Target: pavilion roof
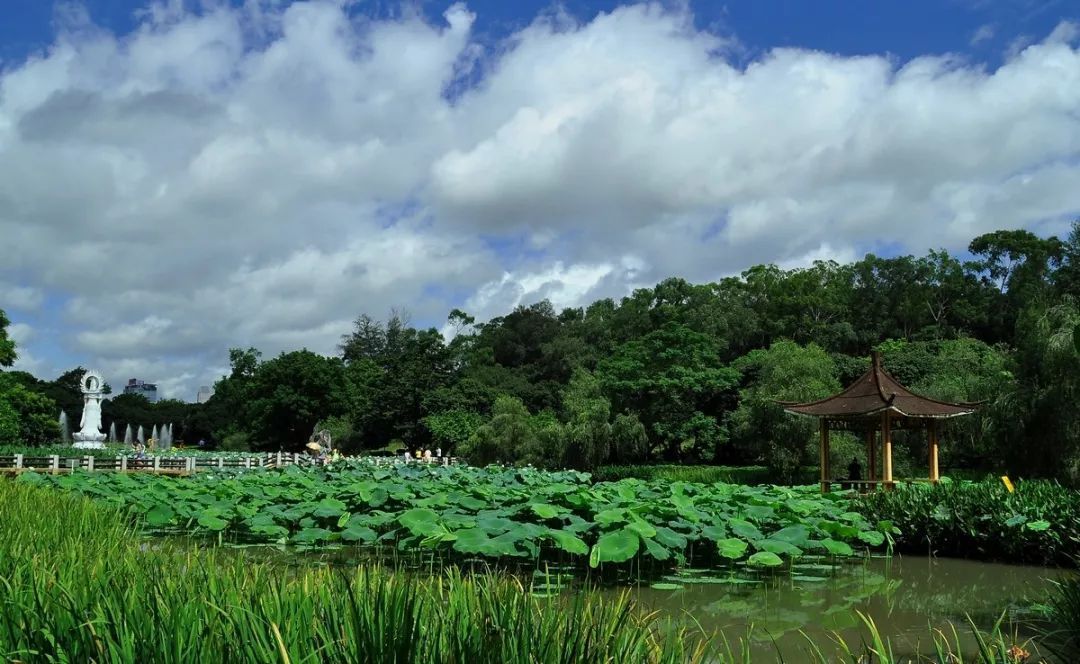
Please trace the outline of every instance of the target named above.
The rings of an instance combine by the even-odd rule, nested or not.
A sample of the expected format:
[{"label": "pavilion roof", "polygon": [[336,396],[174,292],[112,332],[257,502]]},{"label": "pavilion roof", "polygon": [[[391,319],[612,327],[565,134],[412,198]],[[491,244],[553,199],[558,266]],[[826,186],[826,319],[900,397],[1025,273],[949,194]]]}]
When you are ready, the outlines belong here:
[{"label": "pavilion roof", "polygon": [[907,389],[882,368],[880,354],[873,352],[871,369],[839,393],[821,400],[807,403],[779,402],[785,411],[796,414],[819,417],[844,418],[858,418],[889,410],[910,418],[947,418],[971,414],[978,408],[978,403],[952,403],[921,396]]}]

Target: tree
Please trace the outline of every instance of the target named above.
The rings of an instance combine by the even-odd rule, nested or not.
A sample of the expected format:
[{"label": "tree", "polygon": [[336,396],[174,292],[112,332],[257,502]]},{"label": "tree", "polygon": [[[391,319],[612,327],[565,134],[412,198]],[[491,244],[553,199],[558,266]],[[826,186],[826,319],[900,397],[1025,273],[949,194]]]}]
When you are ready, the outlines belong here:
[{"label": "tree", "polygon": [[999,437],[1001,454],[1007,464],[1006,472],[1026,476],[1056,477],[1075,482],[1080,481],[1080,411],[1076,408],[1080,395],[1080,357],[1075,336],[1080,325],[1080,307],[1073,298],[1067,296],[1051,306],[1037,301],[1022,311],[1017,324],[1017,349],[1014,366],[1017,381],[990,406],[994,433]]},{"label": "tree", "polygon": [[486,419],[479,413],[467,410],[453,409],[430,414],[423,418],[423,423],[430,433],[432,445],[441,449],[445,453],[458,449],[471,438],[484,423]]},{"label": "tree", "polygon": [[595,372],[604,390],[618,410],[638,413],[653,442],[669,461],[688,456],[699,458],[713,458],[721,435],[716,417],[733,399],[740,375],[721,361],[718,347],[713,339],[678,323],[667,323],[662,328],[616,348],[612,356],[601,360]]},{"label": "tree", "polygon": [[7,317],[4,311],[0,308],[0,366],[5,367],[11,367],[18,357],[14,340],[9,337],[7,331],[10,321]]},{"label": "tree", "polygon": [[610,417],[611,403],[602,393],[600,382],[589,371],[577,370],[563,394],[563,404],[566,420],[562,433],[565,440],[564,459],[557,460],[569,467],[581,470],[592,470],[608,459],[611,453],[612,435],[612,426],[609,421]]},{"label": "tree", "polygon": [[[57,404],[47,397],[24,386],[25,377],[0,372],[0,444],[13,445],[42,445],[57,440],[60,434],[57,419]],[[17,357],[14,341],[8,338],[5,329],[9,322],[2,310],[0,310],[0,366],[10,366]]]},{"label": "tree", "polygon": [[306,349],[283,354],[259,365],[251,379],[249,391],[252,433],[257,445],[270,449],[300,450],[308,440],[315,424],[323,418],[346,413],[348,405],[348,393],[344,373],[344,366],[340,359],[321,356]]},{"label": "tree", "polygon": [[460,454],[472,465],[485,465],[493,463],[547,465],[550,459],[561,458],[561,437],[554,428],[555,422],[548,418],[532,416],[520,399],[504,395],[497,398],[493,406],[491,419],[477,430],[461,447]]},{"label": "tree", "polygon": [[813,444],[815,424],[811,419],[792,416],[784,412],[778,401],[804,402],[826,397],[840,389],[833,360],[824,350],[815,345],[801,346],[791,341],[777,341],[767,349],[755,350],[736,361],[735,365],[742,373],[745,387],[742,391],[739,407],[731,416],[732,442],[739,447],[755,450],[778,479],[788,482],[795,481],[801,468],[811,460],[809,452]]}]

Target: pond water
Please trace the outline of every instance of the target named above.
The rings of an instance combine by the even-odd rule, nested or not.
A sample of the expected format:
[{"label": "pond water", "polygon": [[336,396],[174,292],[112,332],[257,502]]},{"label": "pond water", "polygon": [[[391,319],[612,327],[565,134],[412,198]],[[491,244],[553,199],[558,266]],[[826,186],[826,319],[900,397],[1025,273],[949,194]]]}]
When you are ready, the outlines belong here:
[{"label": "pond water", "polygon": [[631,592],[648,609],[657,610],[689,627],[723,632],[731,642],[746,636],[750,626],[754,661],[775,661],[779,653],[787,661],[803,661],[808,643],[800,630],[821,646],[832,644],[836,633],[854,648],[868,635],[857,612],[865,614],[891,642],[895,656],[932,651],[930,626],[943,627],[947,621],[957,625],[962,650],[971,654],[978,647],[968,627],[968,615],[980,629],[989,629],[1004,613],[1003,630],[1022,644],[1034,634],[1032,606],[1044,602],[1049,585],[1063,573],[1058,570],[940,558],[898,556],[890,558],[871,558],[830,569],[813,563],[796,567],[794,575],[777,575],[758,583],[723,583],[710,572],[691,573],[684,579],[666,578],[681,589],[657,589],[640,585]]},{"label": "pond water", "polygon": [[[633,572],[606,578],[601,586],[582,584],[582,569],[554,566],[536,569],[535,562],[521,561],[502,572],[519,576],[536,596],[565,597],[577,591],[613,595],[629,592],[643,610],[655,611],[678,627],[708,634],[722,633],[734,648],[741,639],[748,639],[753,661],[805,661],[808,637],[834,654],[834,638],[839,635],[855,652],[862,652],[862,641],[870,636],[858,613],[873,621],[897,657],[933,652],[932,628],[944,628],[948,622],[957,626],[957,633],[947,635],[967,655],[978,651],[967,619],[987,631],[1001,618],[1002,631],[1015,637],[1012,642],[1034,652],[1039,644],[1032,642],[1038,617],[1037,606],[1045,601],[1051,584],[1065,574],[1061,569],[900,555],[859,558],[839,563],[815,556],[801,557],[790,571],[760,571],[741,565],[722,572],[715,569],[685,569],[657,578],[639,579]],[[346,566],[375,561],[424,574],[436,572],[447,562],[430,555],[383,555],[385,550],[356,547],[310,549],[257,545],[234,548],[235,553],[255,560],[279,562],[289,566],[327,565]],[[466,561],[465,568],[488,569],[485,560]]]}]

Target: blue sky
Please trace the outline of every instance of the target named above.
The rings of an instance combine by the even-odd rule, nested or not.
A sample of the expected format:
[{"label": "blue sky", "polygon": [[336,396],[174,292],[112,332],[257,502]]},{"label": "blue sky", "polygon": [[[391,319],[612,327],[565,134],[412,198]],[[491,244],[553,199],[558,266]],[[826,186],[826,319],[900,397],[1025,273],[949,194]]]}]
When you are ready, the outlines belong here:
[{"label": "blue sky", "polygon": [[[888,52],[903,60],[930,53],[963,53],[995,66],[1013,42],[1047,34],[1064,19],[1080,20],[1080,3],[1063,0],[926,0],[867,2],[828,0],[737,0],[733,2],[690,2],[698,27],[736,35],[752,55],[774,47],[792,46],[852,55]],[[66,3],[47,0],[6,0],[0,31],[0,56],[9,61],[49,46],[54,37],[57,5],[63,10]],[[466,3],[478,16],[476,30],[482,37],[499,39],[529,23],[536,15],[558,7],[584,21],[601,12],[608,12],[624,3],[591,1],[556,3],[531,0],[484,0]],[[127,33],[137,25],[136,14],[147,3],[131,0],[87,0],[82,3],[96,24],[117,33]],[[355,2],[350,11],[355,14],[388,16],[401,15],[403,2]],[[426,15],[437,20],[448,4],[428,0],[408,6],[420,6]],[[201,3],[189,2],[196,11]]]},{"label": "blue sky", "polygon": [[424,3],[236,2],[5,0],[0,25],[0,236],[16,240],[0,244],[0,305],[10,316],[21,355],[17,367],[48,377],[78,364],[99,368],[115,386],[134,376],[159,383],[166,395],[187,399],[224,372],[228,347],[256,346],[268,354],[304,347],[329,354],[360,312],[383,318],[391,308],[406,309],[416,324],[440,326],[454,306],[484,319],[545,297],[561,308],[616,296],[675,274],[696,281],[716,279],[765,261],[793,268],[817,259],[854,260],[869,251],[887,254],[942,248],[961,253],[972,236],[1002,227],[1060,234],[1080,210],[1080,3],[1073,1],[806,2],[759,0],[724,3],[510,2]]}]

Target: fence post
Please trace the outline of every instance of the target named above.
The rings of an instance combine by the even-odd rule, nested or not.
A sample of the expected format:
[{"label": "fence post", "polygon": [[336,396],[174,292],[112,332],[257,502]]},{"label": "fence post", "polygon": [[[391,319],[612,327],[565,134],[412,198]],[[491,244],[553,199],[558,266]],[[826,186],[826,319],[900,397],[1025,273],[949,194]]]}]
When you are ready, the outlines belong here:
[{"label": "fence post", "polygon": [[60,459],[59,455],[52,455],[50,462],[50,470],[54,473],[58,472],[59,468]]},{"label": "fence post", "polygon": [[276,466],[280,468],[283,464],[282,452],[279,450],[276,454]]},{"label": "fence post", "polygon": [[293,459],[292,461],[293,465],[299,465],[300,461],[300,454],[294,452],[293,455]]},{"label": "fence post", "polygon": [[245,457],[244,460],[244,467],[246,468],[250,468],[251,466],[251,457]]},{"label": "fence post", "polygon": [[224,457],[218,457],[217,461],[217,465],[219,469],[225,468],[224,467]]},{"label": "fence post", "polygon": [[15,454],[15,468],[20,469],[23,467],[23,454]]},{"label": "fence post", "polygon": [[156,455],[153,458],[153,469],[156,474],[160,470],[160,456]]},{"label": "fence post", "polygon": [[120,457],[120,469],[123,473],[127,471],[127,467],[128,457],[124,455]]},{"label": "fence post", "polygon": [[94,457],[91,455],[89,455],[85,457],[86,459],[86,467],[88,472],[94,471]]}]

